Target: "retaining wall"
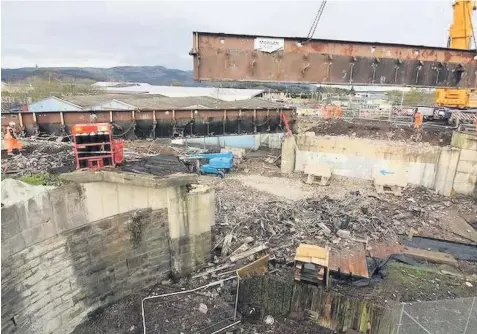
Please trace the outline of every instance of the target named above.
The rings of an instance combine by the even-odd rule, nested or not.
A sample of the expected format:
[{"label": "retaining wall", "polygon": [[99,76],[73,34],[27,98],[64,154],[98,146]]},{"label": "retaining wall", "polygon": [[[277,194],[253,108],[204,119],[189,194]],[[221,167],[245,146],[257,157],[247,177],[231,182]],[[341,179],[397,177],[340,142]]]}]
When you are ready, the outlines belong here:
[{"label": "retaining wall", "polygon": [[211,226],[214,220],[215,204],[214,193],[206,187],[191,186],[197,179],[195,175],[182,175],[159,179],[154,177],[105,172],[91,173],[71,173],[67,178],[75,182],[36,196],[26,201],[2,208],[2,332],[15,333],[69,333],[90,313],[135,291],[156,284],[171,274],[178,276],[187,274],[208,260],[211,242]]},{"label": "retaining wall", "polygon": [[302,172],[306,163],[317,163],[329,165],[332,169],[333,174],[349,177],[372,180],[375,169],[384,174],[406,174],[408,184],[422,186],[436,190],[439,194],[450,195],[455,193],[470,195],[475,193],[477,181],[477,135],[454,132],[452,140],[452,145],[445,147],[432,146],[425,143],[410,143],[382,140],[376,140],[338,136],[316,136],[309,134],[286,138],[282,147],[282,173]]}]

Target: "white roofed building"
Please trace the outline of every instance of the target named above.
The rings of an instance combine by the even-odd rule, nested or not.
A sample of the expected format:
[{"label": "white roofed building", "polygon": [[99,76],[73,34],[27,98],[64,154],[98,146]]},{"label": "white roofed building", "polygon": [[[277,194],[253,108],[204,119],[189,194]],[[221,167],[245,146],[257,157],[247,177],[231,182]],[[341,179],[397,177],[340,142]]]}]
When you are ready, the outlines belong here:
[{"label": "white roofed building", "polygon": [[205,87],[193,87],[171,86],[161,86],[151,85],[147,83],[128,83],[106,82],[98,82],[92,85],[94,87],[102,90],[106,93],[119,94],[144,94],[159,95],[167,97],[193,97],[206,96],[225,101],[233,101],[244,100],[256,97],[261,97],[265,91],[262,89],[243,89],[227,88]]}]

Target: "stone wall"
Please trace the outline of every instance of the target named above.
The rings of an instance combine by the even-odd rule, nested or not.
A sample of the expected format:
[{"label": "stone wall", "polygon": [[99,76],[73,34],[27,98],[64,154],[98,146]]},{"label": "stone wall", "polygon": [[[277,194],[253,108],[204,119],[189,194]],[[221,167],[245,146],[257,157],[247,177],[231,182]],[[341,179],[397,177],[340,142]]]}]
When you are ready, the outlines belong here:
[{"label": "stone wall", "polygon": [[126,174],[100,172],[96,173],[74,173],[67,177],[75,182],[36,196],[30,200],[2,208],[2,331],[13,333],[69,333],[90,313],[135,291],[156,284],[170,274],[181,276],[189,273],[208,260],[211,241],[210,229],[214,219],[215,205],[214,193],[208,187],[192,185],[197,179],[193,174],[161,179],[135,176],[131,177]]}]

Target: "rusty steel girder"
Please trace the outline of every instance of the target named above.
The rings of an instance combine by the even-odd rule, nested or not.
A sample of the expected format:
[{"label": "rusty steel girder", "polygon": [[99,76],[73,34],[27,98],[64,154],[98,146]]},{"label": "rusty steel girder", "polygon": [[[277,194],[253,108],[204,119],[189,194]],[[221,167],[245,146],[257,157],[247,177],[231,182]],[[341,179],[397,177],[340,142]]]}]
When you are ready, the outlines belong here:
[{"label": "rusty steel girder", "polygon": [[428,87],[446,87],[477,88],[477,50],[462,50],[408,45],[311,39],[242,35],[200,32],[193,32],[193,47],[190,53],[194,59],[194,79],[202,81],[243,81],[297,83],[319,83],[355,85],[382,85]]}]

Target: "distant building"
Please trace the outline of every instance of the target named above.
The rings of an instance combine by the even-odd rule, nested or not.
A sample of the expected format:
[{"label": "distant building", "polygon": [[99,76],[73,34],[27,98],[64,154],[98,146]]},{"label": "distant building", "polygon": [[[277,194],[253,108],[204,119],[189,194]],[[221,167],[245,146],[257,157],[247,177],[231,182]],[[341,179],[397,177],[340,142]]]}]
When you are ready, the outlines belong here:
[{"label": "distant building", "polygon": [[124,110],[162,110],[167,109],[171,110],[210,109],[250,109],[273,108],[281,108],[285,106],[284,104],[257,98],[233,101],[224,101],[207,96],[197,97],[175,97],[175,98],[160,96],[140,95],[104,94],[102,95],[89,95],[71,96],[60,98],[53,96],[36,102],[29,105],[29,110],[33,112],[74,111]]},{"label": "distant building", "polygon": [[228,101],[244,100],[256,97],[262,97],[264,93],[264,89],[242,89],[226,88],[204,87],[193,87],[171,86],[157,86],[146,83],[129,83],[107,82],[98,82],[92,85],[92,86],[107,93],[120,94],[145,94],[158,95],[168,97],[211,97],[219,100]]},{"label": "distant building", "polygon": [[31,112],[39,112],[60,111],[81,111],[82,107],[73,103],[67,101],[53,96],[46,98],[36,102],[29,104],[28,110]]}]

